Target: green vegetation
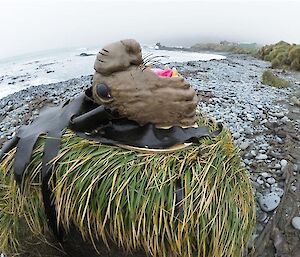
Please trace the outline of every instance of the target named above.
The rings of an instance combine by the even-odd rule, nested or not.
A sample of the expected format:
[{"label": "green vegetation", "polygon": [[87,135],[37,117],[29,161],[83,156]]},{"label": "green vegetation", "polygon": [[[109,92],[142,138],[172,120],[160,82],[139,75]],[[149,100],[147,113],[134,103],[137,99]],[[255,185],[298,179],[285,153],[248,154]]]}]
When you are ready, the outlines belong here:
[{"label": "green vegetation", "polygon": [[225,52],[229,52],[239,54],[256,54],[258,50],[259,49],[257,44],[255,43],[248,43],[250,44],[244,43],[237,43],[225,41],[221,41],[220,43],[200,43],[196,44],[191,47],[192,49],[208,51]]},{"label": "green vegetation", "polygon": [[267,70],[263,72],[262,78],[262,82],[263,84],[278,88],[284,88],[288,86],[289,84],[289,82],[273,74],[270,70]]},{"label": "green vegetation", "polygon": [[[105,241],[110,238],[126,250],[144,249],[151,256],[179,256],[183,257],[200,256],[224,256],[224,252],[229,257],[242,256],[255,224],[255,203],[251,184],[245,169],[241,168],[238,150],[234,146],[230,132],[225,129],[215,138],[205,138],[184,149],[169,153],[145,153],[126,150],[120,147],[104,145],[79,138],[73,133],[67,130],[62,139],[60,155],[54,160],[54,172],[56,179],[56,186],[52,185],[54,194],[57,213],[60,224],[68,231],[72,223],[76,226],[85,239],[95,240],[100,237]],[[42,136],[37,143],[24,179],[22,190],[15,184],[13,166],[15,150],[11,151],[0,163],[0,253],[10,247],[18,247],[18,220],[23,217],[34,233],[42,237],[46,220],[42,205],[40,185],[41,181],[40,175],[44,141]],[[198,125],[209,124],[205,118]],[[211,129],[216,130],[216,124],[210,124]]]},{"label": "green vegetation", "polygon": [[257,53],[258,57],[264,60],[269,61],[271,62],[272,68],[286,68],[298,71],[300,71],[300,45],[292,44],[282,41],[272,45],[267,45],[261,48]]}]

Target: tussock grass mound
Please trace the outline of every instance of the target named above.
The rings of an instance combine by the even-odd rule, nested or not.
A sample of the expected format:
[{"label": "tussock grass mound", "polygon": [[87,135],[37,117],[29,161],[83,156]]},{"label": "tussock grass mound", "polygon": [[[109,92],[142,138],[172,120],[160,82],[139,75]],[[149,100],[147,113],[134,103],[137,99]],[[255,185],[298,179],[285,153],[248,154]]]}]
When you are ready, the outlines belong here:
[{"label": "tussock grass mound", "polygon": [[[119,147],[98,144],[78,137],[69,130],[63,136],[59,156],[54,160],[56,183],[51,185],[54,193],[58,219],[61,225],[67,230],[74,224],[85,240],[90,240],[96,243],[97,239],[101,239],[105,242],[112,240],[125,250],[143,249],[152,256],[179,256],[184,257],[199,256],[241,256],[244,250],[255,223],[255,204],[251,185],[246,172],[240,165],[240,158],[228,130],[224,129],[218,137],[204,139],[186,148],[170,153],[142,153],[123,149]],[[13,176],[13,162],[15,149],[11,151],[0,164],[0,250],[6,251],[18,248],[18,226],[20,218],[25,219],[32,232],[42,237],[46,220],[41,197],[41,180],[40,173],[44,138],[41,137],[35,147],[31,162],[26,171],[22,188],[17,186]]]},{"label": "tussock grass mound", "polygon": [[281,78],[280,78],[272,73],[272,71],[268,70],[267,70],[263,72],[262,77],[262,82],[263,84],[278,88],[286,88],[289,84],[289,82],[288,81]]},{"label": "tussock grass mound", "polygon": [[268,61],[270,61],[272,65],[272,68],[289,68],[298,71],[300,71],[300,45],[292,44],[282,41],[272,45],[267,45],[261,48],[258,52],[258,56],[262,59]]}]

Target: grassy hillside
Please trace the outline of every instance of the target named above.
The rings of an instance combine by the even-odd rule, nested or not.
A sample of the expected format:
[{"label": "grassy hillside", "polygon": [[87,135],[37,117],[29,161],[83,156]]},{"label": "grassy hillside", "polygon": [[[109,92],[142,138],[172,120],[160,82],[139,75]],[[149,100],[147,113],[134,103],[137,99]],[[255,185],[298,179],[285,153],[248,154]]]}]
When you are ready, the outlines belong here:
[{"label": "grassy hillside", "polygon": [[235,43],[226,41],[222,41],[219,43],[198,43],[194,45],[191,47],[192,49],[208,51],[225,52],[230,52],[240,54],[256,54],[258,50],[259,49],[257,44],[255,43]]},{"label": "grassy hillside", "polygon": [[267,45],[261,48],[258,52],[258,57],[264,60],[269,61],[271,62],[272,66],[272,68],[288,68],[293,70],[300,71],[300,45],[292,44],[282,41],[279,42],[271,45]]}]

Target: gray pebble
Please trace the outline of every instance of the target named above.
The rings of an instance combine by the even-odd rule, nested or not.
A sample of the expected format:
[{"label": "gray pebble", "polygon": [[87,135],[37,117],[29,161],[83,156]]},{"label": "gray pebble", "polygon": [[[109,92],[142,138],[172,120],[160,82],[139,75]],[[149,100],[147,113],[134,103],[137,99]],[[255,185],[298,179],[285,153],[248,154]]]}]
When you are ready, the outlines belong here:
[{"label": "gray pebble", "polygon": [[292,224],[295,229],[300,230],[300,217],[297,217],[297,216],[292,219]]},{"label": "gray pebble", "polygon": [[256,214],[257,218],[258,221],[263,222],[267,219],[268,216],[267,213],[259,209]]},{"label": "gray pebble", "polygon": [[280,120],[285,123],[286,123],[290,121],[288,117],[286,116],[285,116]]},{"label": "gray pebble", "polygon": [[266,172],[262,172],[261,175],[262,177],[267,178],[272,176],[270,174]]},{"label": "gray pebble", "polygon": [[280,137],[276,136],[276,141],[281,144],[282,142],[283,144],[283,141]]},{"label": "gray pebble", "polygon": [[262,143],[264,144],[260,144],[259,147],[260,148],[264,149],[268,149],[269,145],[268,143]]},{"label": "gray pebble", "polygon": [[260,154],[256,156],[255,159],[260,160],[265,160],[269,157],[265,154]]},{"label": "gray pebble", "polygon": [[289,188],[294,192],[298,191],[297,190],[297,187],[293,185]]},{"label": "gray pebble", "polygon": [[272,184],[273,184],[277,181],[272,177],[271,177],[267,179],[267,183]]},{"label": "gray pebble", "polygon": [[278,163],[274,165],[274,168],[277,169],[281,169],[281,165]]},{"label": "gray pebble", "polygon": [[240,147],[241,150],[244,150],[248,148],[250,144],[248,141],[245,141],[241,143],[239,147]]},{"label": "gray pebble", "polygon": [[280,162],[281,167],[283,168],[289,163],[284,159],[282,159]]},{"label": "gray pebble", "polygon": [[238,139],[240,137],[240,133],[237,132],[233,134],[232,135],[234,139]]},{"label": "gray pebble", "polygon": [[294,164],[293,167],[293,171],[296,172],[300,171],[300,165]]},{"label": "gray pebble", "polygon": [[272,113],[271,115],[278,118],[282,118],[286,115],[282,112],[277,112],[279,113]]},{"label": "gray pebble", "polygon": [[264,183],[264,182],[260,177],[258,178],[257,178],[256,182],[261,185],[265,184]]},{"label": "gray pebble", "polygon": [[282,197],[284,193],[284,190],[278,187],[272,186],[271,188],[271,192],[275,193],[280,197]]},{"label": "gray pebble", "polygon": [[247,159],[245,159],[243,160],[246,165],[249,165],[250,161]]},{"label": "gray pebble", "polygon": [[281,169],[283,172],[287,166],[288,162],[284,159],[280,161]]},{"label": "gray pebble", "polygon": [[278,206],[280,202],[280,198],[276,193],[272,192],[272,193],[267,194],[260,197],[259,196],[258,202],[262,210],[267,212],[275,210]]}]

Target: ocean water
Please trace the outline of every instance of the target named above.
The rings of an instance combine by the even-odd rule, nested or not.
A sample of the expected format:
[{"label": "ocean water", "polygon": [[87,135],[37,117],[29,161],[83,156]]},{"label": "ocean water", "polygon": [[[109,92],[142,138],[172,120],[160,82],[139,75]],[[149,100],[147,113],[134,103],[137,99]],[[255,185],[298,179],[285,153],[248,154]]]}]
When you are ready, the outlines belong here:
[{"label": "ocean water", "polygon": [[[55,83],[67,80],[73,78],[77,78],[84,75],[89,75],[94,73],[93,65],[95,58],[95,54],[100,50],[97,48],[82,48],[78,49],[69,49],[57,51],[51,51],[16,57],[4,60],[0,60],[0,98],[29,87],[45,84]],[[224,59],[224,56],[214,54],[193,52],[175,51],[157,50],[152,46],[143,45],[143,55],[150,54],[150,53],[155,56],[164,56],[159,58],[159,62],[166,64],[170,62],[205,61],[216,59]],[[80,56],[81,53],[93,54],[90,56]]]}]

